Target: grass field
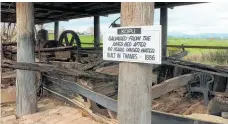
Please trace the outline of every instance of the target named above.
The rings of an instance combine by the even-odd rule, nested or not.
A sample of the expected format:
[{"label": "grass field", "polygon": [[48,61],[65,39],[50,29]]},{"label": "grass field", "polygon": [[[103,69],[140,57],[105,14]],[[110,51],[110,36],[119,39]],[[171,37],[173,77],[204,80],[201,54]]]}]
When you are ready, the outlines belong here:
[{"label": "grass field", "polygon": [[[211,39],[192,39],[188,38],[190,39],[178,38],[168,38],[168,44],[171,45],[191,45],[206,46],[228,46],[228,40]],[[213,51],[215,50],[205,49],[197,49],[189,48],[185,50],[189,51],[189,54],[199,54],[203,52],[206,52]]]},{"label": "grass field", "polygon": [[[217,65],[228,65],[228,50],[224,50],[206,49],[199,49],[187,48],[186,51],[188,51],[188,55],[183,59],[185,59],[189,61],[201,62],[202,63]],[[169,37],[168,40],[168,45],[189,45],[208,46],[228,46],[228,40],[212,39],[202,39],[184,38],[173,38]],[[93,47],[93,45],[83,44],[84,43],[93,43],[93,36],[79,36],[82,44],[82,47]],[[180,52],[181,50],[182,49],[176,48],[168,48],[168,55]],[[54,38],[53,34],[49,34],[49,40],[53,40]],[[71,36],[68,36],[69,39],[71,39]],[[102,44],[102,41],[101,42]]]}]

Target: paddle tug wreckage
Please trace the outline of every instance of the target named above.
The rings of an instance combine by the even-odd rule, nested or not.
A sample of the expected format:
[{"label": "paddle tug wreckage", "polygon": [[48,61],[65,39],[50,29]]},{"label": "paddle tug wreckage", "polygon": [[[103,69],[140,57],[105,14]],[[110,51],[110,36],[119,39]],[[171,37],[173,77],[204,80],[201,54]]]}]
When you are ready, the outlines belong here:
[{"label": "paddle tug wreckage", "polygon": [[[33,3],[2,3],[1,5],[1,13],[2,23],[8,24],[8,29],[3,32],[1,49],[2,65],[1,93],[2,97],[1,102],[1,123],[16,121],[21,119],[6,119],[15,115],[15,111],[18,118],[29,113],[33,115],[34,111],[39,112],[39,106],[43,106],[44,103],[49,105],[51,101],[63,102],[73,107],[80,108],[99,123],[119,123],[112,120],[117,120],[117,98],[121,95],[117,93],[119,89],[118,85],[119,65],[122,62],[103,60],[103,45],[100,38],[100,17],[109,14],[120,13],[122,3]],[[211,66],[182,60],[188,53],[183,47],[181,52],[168,56],[166,53],[168,45],[167,44],[167,9],[182,5],[199,4],[197,3],[183,3],[167,2],[163,3],[155,2],[153,7],[160,8],[161,13],[160,20],[162,28],[162,52],[162,64],[153,64],[151,79],[151,124],[196,124],[228,123],[228,67]],[[72,30],[65,30],[59,35],[59,21],[64,21],[72,19],[80,18],[94,16],[94,43],[83,43],[76,32]],[[34,27],[34,23],[39,24],[49,23],[54,21],[54,40],[48,40],[48,31],[44,29],[37,31],[33,31]],[[38,101],[38,111],[36,107],[28,112],[22,110],[27,107],[22,105],[16,107],[15,103],[17,100],[17,105],[23,102],[24,97],[29,97]],[[15,31],[10,29],[17,21],[17,40],[11,43]],[[27,83],[23,84],[23,82],[34,82],[36,87],[30,86],[22,92],[21,90],[32,83]],[[122,27],[114,21],[110,26],[110,28]],[[32,92],[36,92],[36,96],[27,96]],[[32,43],[33,39],[35,33],[35,43]],[[16,81],[19,88],[16,91]],[[85,44],[92,47],[83,47]],[[49,99],[42,103],[43,99]],[[71,38],[67,37],[71,34]],[[128,97],[135,97],[131,95]]]}]

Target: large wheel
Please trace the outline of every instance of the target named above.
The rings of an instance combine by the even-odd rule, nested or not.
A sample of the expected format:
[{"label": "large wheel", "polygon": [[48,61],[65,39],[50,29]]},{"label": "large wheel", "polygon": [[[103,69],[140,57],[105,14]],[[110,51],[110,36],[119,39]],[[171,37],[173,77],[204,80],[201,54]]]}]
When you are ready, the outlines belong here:
[{"label": "large wheel", "polygon": [[62,33],[59,38],[59,46],[63,46],[61,45],[65,46],[69,46],[78,45],[76,46],[81,47],[81,42],[79,37],[76,32],[75,32],[71,30],[66,30],[63,32]]}]

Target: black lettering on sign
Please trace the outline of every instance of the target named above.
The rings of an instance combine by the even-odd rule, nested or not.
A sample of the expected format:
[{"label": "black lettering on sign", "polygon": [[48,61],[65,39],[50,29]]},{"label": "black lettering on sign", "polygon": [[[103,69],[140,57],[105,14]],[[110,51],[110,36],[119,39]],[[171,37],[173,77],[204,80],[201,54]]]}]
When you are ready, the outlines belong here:
[{"label": "black lettering on sign", "polygon": [[155,60],[155,56],[153,55],[145,55],[145,60]]},{"label": "black lettering on sign", "polygon": [[141,36],[130,36],[129,39],[131,41],[140,41],[141,40]]},{"label": "black lettering on sign", "polygon": [[116,53],[107,53],[107,58],[115,58]]},{"label": "black lettering on sign", "polygon": [[121,53],[117,53],[117,58],[121,58]]},{"label": "black lettering on sign", "polygon": [[113,47],[108,47],[108,51],[112,51]]},{"label": "black lettering on sign", "polygon": [[138,48],[128,48],[127,47],[126,52],[140,52],[140,49]]},{"label": "black lettering on sign", "polygon": [[152,36],[143,36],[143,41],[150,41],[150,37]]},{"label": "black lettering on sign", "polygon": [[122,29],[117,29],[117,33],[118,35],[125,34],[141,34],[141,28],[124,28]]},{"label": "black lettering on sign", "polygon": [[137,57],[138,59],[137,54],[131,54],[123,53],[123,58],[126,59],[137,59]]},{"label": "black lettering on sign", "polygon": [[133,46],[136,47],[146,47],[146,42],[135,42]]},{"label": "black lettering on sign", "polygon": [[115,47],[113,51],[120,52],[124,52],[124,48],[119,47]]},{"label": "black lettering on sign", "polygon": [[125,36],[109,36],[108,40],[111,41],[126,41],[127,39],[127,37]]},{"label": "black lettering on sign", "polygon": [[129,47],[133,44],[130,42],[125,42],[124,45],[124,47]]},{"label": "black lettering on sign", "polygon": [[113,42],[112,46],[123,46],[123,42]]},{"label": "black lettering on sign", "polygon": [[142,47],[141,52],[146,53],[154,53],[156,51],[152,48],[143,48]]}]

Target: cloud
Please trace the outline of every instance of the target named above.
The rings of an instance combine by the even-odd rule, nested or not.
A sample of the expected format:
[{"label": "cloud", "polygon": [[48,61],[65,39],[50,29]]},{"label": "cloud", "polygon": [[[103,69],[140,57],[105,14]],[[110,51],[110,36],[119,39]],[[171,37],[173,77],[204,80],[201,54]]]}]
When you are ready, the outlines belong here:
[{"label": "cloud", "polygon": [[226,2],[222,2],[224,3],[205,3],[192,5],[186,6],[176,7],[173,9],[169,9],[169,13],[168,20],[169,18],[168,25],[168,32],[178,32],[191,34],[206,33],[228,33],[228,28],[224,28],[228,26],[228,18],[227,7],[228,3]]}]

